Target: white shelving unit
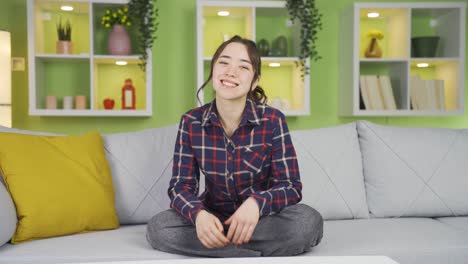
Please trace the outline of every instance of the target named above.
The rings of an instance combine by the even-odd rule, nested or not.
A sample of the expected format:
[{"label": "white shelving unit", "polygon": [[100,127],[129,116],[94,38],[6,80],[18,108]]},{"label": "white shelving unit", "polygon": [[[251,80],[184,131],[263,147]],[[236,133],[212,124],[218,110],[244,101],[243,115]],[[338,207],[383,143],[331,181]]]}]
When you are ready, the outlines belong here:
[{"label": "white shelving unit", "polygon": [[[262,56],[262,75],[259,85],[266,91],[270,104],[274,100],[280,100],[283,106],[282,111],[285,115],[291,116],[310,115],[310,76],[306,74],[302,80],[300,68],[296,65],[299,48],[299,24],[292,25],[289,20],[289,16],[284,1],[230,1],[198,0],[197,6],[197,89],[201,86],[209,75],[211,59],[216,49],[226,38],[230,38],[237,34],[257,42],[262,39],[266,39],[270,45],[270,52],[272,48],[272,43],[275,38],[282,35],[288,38],[288,55],[283,57],[271,56]],[[213,98],[211,85],[207,85],[200,95],[203,103],[207,103]],[[230,15],[224,17],[218,16],[218,11],[228,11]],[[273,62],[280,63],[281,67],[273,68],[268,65]]]},{"label": "white shelving unit", "polygon": [[[465,50],[466,2],[440,3],[355,3],[342,14],[341,26],[340,69],[340,86],[339,111],[341,116],[436,116],[459,115],[464,113],[465,83]],[[396,110],[385,109],[381,110],[366,109],[362,101],[360,85],[360,79],[361,75],[384,75],[389,76],[396,105]],[[412,79],[416,74],[423,80],[443,80],[443,94],[440,98],[442,106],[436,109],[420,108],[414,107],[412,102],[415,97],[411,93],[415,91]],[[434,57],[416,57],[412,49],[411,38],[422,36],[440,36],[438,49]],[[369,41],[365,34],[374,29],[384,32],[384,38],[379,43],[384,55],[380,58],[366,58],[364,54]],[[381,15],[376,18],[368,18],[367,13],[376,12]],[[428,63],[428,68],[418,68],[417,63]]]},{"label": "white shelving unit", "polygon": [[[123,6],[129,2],[128,0],[27,0],[28,22],[29,92],[29,114],[39,116],[152,116],[152,63],[151,50],[148,50],[148,58],[145,73],[141,70],[138,64],[140,63],[139,54],[133,54],[126,56],[119,56],[107,55],[107,35],[112,31],[99,23],[105,9]],[[64,22],[68,19],[72,24],[73,55],[55,54],[55,42],[57,38],[55,27],[60,18]],[[137,97],[135,110],[121,110],[121,89],[126,78],[131,78],[135,87]],[[75,96],[84,94],[87,98],[87,109],[63,109],[61,102],[62,96]],[[45,97],[52,94],[58,98],[58,109],[46,109]],[[116,106],[110,111],[103,108],[103,98],[113,98]],[[73,11],[68,12],[60,10],[61,5],[70,5],[74,7]],[[128,65],[120,66],[115,65],[115,61],[126,61]],[[132,31],[137,30],[133,26],[127,29],[132,39]],[[133,50],[136,50],[136,42],[132,41]]]}]

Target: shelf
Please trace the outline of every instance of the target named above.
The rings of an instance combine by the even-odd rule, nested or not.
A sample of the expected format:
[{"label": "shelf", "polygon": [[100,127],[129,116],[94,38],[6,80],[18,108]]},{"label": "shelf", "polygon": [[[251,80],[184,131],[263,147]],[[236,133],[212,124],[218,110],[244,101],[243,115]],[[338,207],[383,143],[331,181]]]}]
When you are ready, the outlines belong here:
[{"label": "shelf", "polygon": [[427,110],[393,110],[389,111],[385,110],[378,111],[380,110],[357,110],[354,116],[363,116],[361,117],[368,116],[372,116],[376,117],[381,116],[445,116],[462,115],[464,112],[459,110],[455,111],[441,111],[437,110],[433,111]]},{"label": "shelf", "polygon": [[[90,49],[89,12],[89,3],[77,1],[68,1],[64,2],[41,0],[43,1],[35,1],[35,9],[31,13],[29,27],[35,26],[34,35],[35,47],[35,51],[40,54],[56,54],[56,45],[57,35],[56,26],[60,21],[63,23],[70,22],[72,29],[71,39],[72,43],[72,54],[90,53]],[[73,13],[60,10],[60,7],[65,3],[74,7]]]},{"label": "shelf", "polygon": [[[302,111],[305,107],[305,103],[304,98],[306,98],[304,91],[303,82],[301,76],[301,72],[294,61],[283,61],[274,67],[269,66],[271,62],[262,62],[262,76],[259,84],[265,91],[269,99],[268,104],[283,111],[288,111],[300,113],[308,111]],[[285,89],[285,87],[291,87],[291,89]]]},{"label": "shelf", "polygon": [[38,109],[45,109],[45,100],[47,95],[52,95],[57,97],[58,107],[62,109],[62,97],[67,96],[85,95],[87,98],[87,106],[89,107],[90,92],[88,87],[90,82],[90,70],[89,59],[83,59],[75,60],[71,63],[68,61],[44,59],[46,60],[36,60],[36,73],[41,77],[36,79],[36,99],[35,103]]},{"label": "shelf", "polygon": [[151,112],[147,111],[139,110],[51,110],[36,110],[30,114],[32,115],[47,116],[106,116],[110,117],[115,116],[113,117],[124,116],[152,116]]},{"label": "shelf", "polygon": [[[411,25],[411,37],[434,36],[439,36],[440,38],[439,45],[434,57],[456,57],[460,56],[461,46],[462,42],[460,33],[463,29],[459,22],[461,20],[462,14],[460,8],[449,7],[445,8],[432,8],[429,4],[427,7],[421,8],[412,8]],[[413,52],[412,50],[412,57],[414,57]]]},{"label": "shelf", "polygon": [[[409,55],[409,45],[407,41],[409,20],[408,18],[410,10],[401,8],[364,8],[359,11],[360,14],[359,19],[359,40],[360,46],[359,50],[360,58],[364,58],[365,49],[369,46],[370,39],[367,34],[372,30],[377,30],[382,32],[384,36],[383,39],[378,41],[383,51],[383,58],[407,58]],[[377,12],[381,15],[377,18],[368,18],[367,13]]]},{"label": "shelf", "polygon": [[[269,48],[268,56],[262,56],[262,70],[260,85],[265,91],[267,96],[270,100],[270,104],[273,104],[273,100],[280,101],[285,106],[282,110],[284,114],[293,116],[310,114],[310,90],[309,75],[305,75],[302,79],[300,69],[296,65],[299,61],[298,57],[299,51],[299,24],[292,24],[289,19],[289,15],[285,6],[285,1],[202,1],[197,1],[197,52],[198,56],[197,63],[197,87],[202,86],[209,74],[212,57],[216,49],[222,42],[235,35],[239,35],[256,41],[258,49],[260,40],[264,39],[268,42]],[[211,101],[215,96],[210,82],[200,94],[203,104]],[[282,49],[276,48],[278,41],[273,48],[274,40],[281,36],[286,40],[280,43]],[[218,11],[229,11],[231,15],[224,17],[218,16]],[[280,63],[280,67],[268,67],[273,63]],[[276,102],[276,106],[281,105]]]},{"label": "shelf", "polygon": [[[203,56],[211,56],[222,42],[236,35],[239,35],[253,40],[252,25],[252,16],[253,9],[249,7],[210,6],[207,6],[202,9],[203,15],[202,21],[203,27],[203,39],[204,41]],[[229,12],[229,16],[219,16],[217,13],[221,11]]]},{"label": "shelf", "polygon": [[[460,63],[456,60],[444,60],[440,59],[426,60],[419,60],[413,59],[410,65],[410,76],[418,75],[422,80],[442,80],[445,98],[445,109],[451,111],[455,111],[462,108],[463,102],[463,98],[459,96],[462,92],[458,90],[463,82],[464,75],[460,75],[457,69],[461,68],[460,67]],[[423,62],[429,64],[428,67],[423,68],[417,67],[417,63],[418,64]]]},{"label": "shelf", "polygon": [[138,64],[141,62],[136,58],[129,60],[124,60],[129,63],[126,65],[115,65],[115,59],[107,58],[100,58],[98,59],[94,59],[94,99],[93,110],[104,110],[103,100],[107,98],[114,99],[115,103],[114,109],[117,110],[122,108],[121,97],[121,91],[126,79],[130,78],[131,79],[136,92],[136,110],[142,110],[146,109],[146,98],[145,75],[141,70]]},{"label": "shelf", "polygon": [[[93,44],[94,54],[99,55],[108,55],[108,41],[109,35],[112,30],[111,28],[105,28],[101,23],[101,19],[105,14],[106,9],[115,10],[125,7],[125,3],[110,1],[106,2],[95,2],[92,4],[93,16]],[[125,28],[130,38],[131,42],[131,54],[136,55],[138,44],[138,34],[137,27],[133,26],[129,27],[126,26]]]},{"label": "shelf", "polygon": [[[340,51],[340,109],[339,114],[344,116],[443,116],[464,114],[465,64],[465,41],[464,36],[466,3],[354,3],[351,8],[345,10],[341,17],[342,35]],[[418,36],[440,36],[439,47],[433,52],[416,52],[411,39]],[[376,41],[383,52],[382,58],[366,58],[365,52],[371,42],[368,33],[372,30],[382,31],[384,38]],[[392,103],[384,103],[383,110],[375,110],[382,108],[376,104],[365,104],[366,100],[375,102],[381,100],[385,102],[385,98],[394,98],[389,101],[395,101],[396,109],[391,108]],[[368,13],[379,13],[378,18],[369,18]],[[416,65],[426,63],[428,67],[422,68]],[[394,94],[389,97],[385,97],[389,90]],[[377,91],[372,97],[368,89],[372,92]],[[385,81],[388,76],[389,86]],[[422,102],[420,108],[418,102]],[[364,99],[370,97],[375,99]]]},{"label": "shelf", "polygon": [[[290,20],[288,11],[284,8],[258,7],[255,9],[256,19],[256,24],[255,38],[258,44],[262,41],[267,41],[269,48],[269,56],[298,56],[300,49],[299,37],[300,31],[300,27],[299,23],[293,24]],[[282,46],[280,38],[285,38],[286,54],[282,55],[280,47]]]},{"label": "shelf", "polygon": [[[152,60],[151,51],[149,52],[145,73],[140,66],[141,62],[140,55],[135,52],[137,45],[137,26],[125,27],[130,37],[132,45],[132,52],[128,55],[110,55],[107,51],[107,40],[111,29],[104,27],[101,23],[101,19],[106,9],[122,7],[127,4],[129,0],[27,0],[28,20],[28,34],[35,37],[28,39],[29,75],[29,114],[43,116],[152,116]],[[57,34],[56,29],[56,24],[59,20],[63,22],[70,21],[72,28],[71,38],[73,49],[71,54],[59,54],[56,49]],[[127,78],[132,79],[136,93],[136,110],[121,110],[121,101],[122,87]],[[86,96],[86,109],[63,109],[63,97],[68,96],[76,97],[80,95]],[[55,96],[57,100],[57,109],[46,109],[46,102],[47,96]],[[107,98],[115,99],[114,110],[104,110],[103,100]],[[68,12],[60,10],[61,5],[73,6],[73,10]],[[116,65],[116,61],[126,62],[126,66]]]}]

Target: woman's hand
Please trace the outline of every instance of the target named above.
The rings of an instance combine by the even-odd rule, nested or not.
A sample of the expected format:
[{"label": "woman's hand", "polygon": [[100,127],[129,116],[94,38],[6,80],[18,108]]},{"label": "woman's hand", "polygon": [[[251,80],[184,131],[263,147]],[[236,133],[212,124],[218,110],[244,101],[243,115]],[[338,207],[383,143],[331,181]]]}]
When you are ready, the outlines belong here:
[{"label": "woman's hand", "polygon": [[215,216],[213,214],[209,213],[205,210],[201,210],[197,215],[195,222],[196,230],[198,238],[205,247],[210,249],[213,248],[218,248],[223,247],[229,244],[229,240],[225,237],[223,231],[224,231],[223,226],[219,219]]},{"label": "woman's hand", "polygon": [[229,226],[227,237],[228,240],[237,245],[249,242],[257,224],[260,216],[258,203],[254,198],[250,197],[243,202],[243,203],[229,219],[225,221],[225,224]]}]

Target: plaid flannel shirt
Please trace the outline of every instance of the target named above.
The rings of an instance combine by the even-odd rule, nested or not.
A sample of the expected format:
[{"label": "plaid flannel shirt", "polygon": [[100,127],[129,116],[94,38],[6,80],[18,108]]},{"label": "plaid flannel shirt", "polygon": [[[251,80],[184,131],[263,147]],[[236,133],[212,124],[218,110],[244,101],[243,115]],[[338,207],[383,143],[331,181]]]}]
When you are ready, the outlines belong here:
[{"label": "plaid flannel shirt", "polygon": [[[182,116],[175,146],[173,165],[173,175],[170,181],[168,192],[171,202],[171,206],[183,216],[194,224],[196,215],[200,210],[204,209],[216,215],[222,222],[232,215],[247,198],[252,197],[256,199],[260,209],[260,216],[268,215],[281,211],[284,207],[298,203],[302,197],[302,188],[296,156],[284,115],[279,111],[267,105],[252,101],[248,98],[239,127],[230,138],[225,134],[222,126],[217,116],[216,101],[207,104],[189,111]],[[200,170],[205,176],[205,190],[198,198]]]}]

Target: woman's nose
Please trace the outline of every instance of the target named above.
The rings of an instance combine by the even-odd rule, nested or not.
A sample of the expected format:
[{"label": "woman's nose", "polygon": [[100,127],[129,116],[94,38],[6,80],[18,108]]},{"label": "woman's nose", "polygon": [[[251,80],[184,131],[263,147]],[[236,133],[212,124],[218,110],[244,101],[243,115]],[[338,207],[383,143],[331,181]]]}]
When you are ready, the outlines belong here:
[{"label": "woman's nose", "polygon": [[236,67],[232,66],[234,65],[229,65],[226,70],[226,74],[230,76],[235,76],[236,74]]}]

